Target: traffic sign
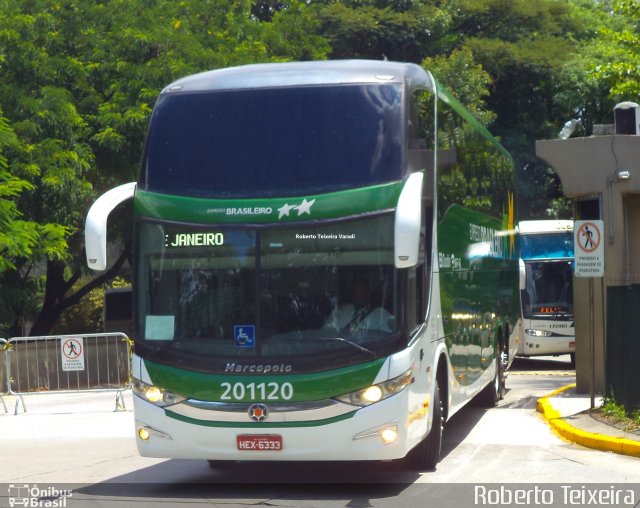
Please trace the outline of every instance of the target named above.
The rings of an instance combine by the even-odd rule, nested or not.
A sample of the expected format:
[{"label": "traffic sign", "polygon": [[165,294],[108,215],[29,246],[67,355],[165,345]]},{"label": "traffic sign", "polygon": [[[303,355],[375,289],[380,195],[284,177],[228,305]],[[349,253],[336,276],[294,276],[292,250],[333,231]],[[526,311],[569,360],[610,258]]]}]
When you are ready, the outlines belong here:
[{"label": "traffic sign", "polygon": [[83,371],[85,367],[83,342],[83,338],[60,338],[61,351],[62,369],[64,371]]},{"label": "traffic sign", "polygon": [[602,220],[583,220],[574,222],[574,241],[575,273],[576,277],[604,277],[604,224]]}]

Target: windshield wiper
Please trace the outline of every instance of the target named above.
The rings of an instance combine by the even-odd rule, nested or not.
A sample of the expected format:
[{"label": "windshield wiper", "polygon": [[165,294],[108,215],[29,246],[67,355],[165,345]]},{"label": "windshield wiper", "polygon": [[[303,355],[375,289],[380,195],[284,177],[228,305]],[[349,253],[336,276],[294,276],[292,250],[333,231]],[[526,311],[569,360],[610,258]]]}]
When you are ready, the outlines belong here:
[{"label": "windshield wiper", "polygon": [[322,338],[315,339],[321,341],[335,341],[342,342],[348,344],[353,347],[374,357],[376,356],[373,351],[350,340],[340,337],[326,337]]}]

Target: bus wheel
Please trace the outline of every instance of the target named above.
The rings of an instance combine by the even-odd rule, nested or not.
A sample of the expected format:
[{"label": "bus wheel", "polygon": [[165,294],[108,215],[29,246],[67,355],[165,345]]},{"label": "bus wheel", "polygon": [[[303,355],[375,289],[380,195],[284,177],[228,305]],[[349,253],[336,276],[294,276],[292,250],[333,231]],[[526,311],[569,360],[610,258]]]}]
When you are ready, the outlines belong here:
[{"label": "bus wheel", "polygon": [[430,471],[435,470],[436,466],[440,459],[443,429],[443,409],[440,397],[440,391],[439,386],[436,382],[434,393],[433,404],[433,417],[432,426],[428,435],[414,450],[412,450],[409,457],[411,466],[417,469]]},{"label": "bus wheel", "polygon": [[236,461],[213,460],[208,460],[209,467],[212,469],[221,470],[227,470],[233,468],[236,463]]},{"label": "bus wheel", "polygon": [[499,401],[503,399],[506,393],[506,372],[507,360],[505,352],[499,352],[496,358],[496,371],[493,382],[486,386],[477,396],[475,401],[477,405],[488,408],[496,406]]}]

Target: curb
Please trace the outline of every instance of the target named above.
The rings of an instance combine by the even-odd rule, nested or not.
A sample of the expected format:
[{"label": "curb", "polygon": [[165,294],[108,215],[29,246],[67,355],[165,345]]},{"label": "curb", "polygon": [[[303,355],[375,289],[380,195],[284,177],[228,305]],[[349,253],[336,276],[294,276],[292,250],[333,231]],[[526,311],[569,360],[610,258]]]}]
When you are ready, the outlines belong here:
[{"label": "curb", "polygon": [[537,411],[541,412],[553,430],[565,439],[589,448],[597,449],[603,451],[609,451],[617,453],[636,457],[640,457],[640,442],[634,441],[624,438],[610,436],[592,433],[578,429],[570,425],[561,417],[559,412],[554,408],[549,400],[552,397],[564,391],[575,387],[575,384],[570,384],[555,391],[537,400]]}]

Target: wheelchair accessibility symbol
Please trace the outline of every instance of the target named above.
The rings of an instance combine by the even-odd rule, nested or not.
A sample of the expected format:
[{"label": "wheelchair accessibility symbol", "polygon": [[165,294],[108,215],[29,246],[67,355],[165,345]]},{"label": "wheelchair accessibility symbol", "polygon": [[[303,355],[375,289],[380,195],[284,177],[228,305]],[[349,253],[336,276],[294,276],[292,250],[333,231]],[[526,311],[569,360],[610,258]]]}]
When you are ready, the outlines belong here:
[{"label": "wheelchair accessibility symbol", "polygon": [[255,325],[238,325],[233,327],[234,333],[234,337],[235,347],[250,348],[255,347]]}]

